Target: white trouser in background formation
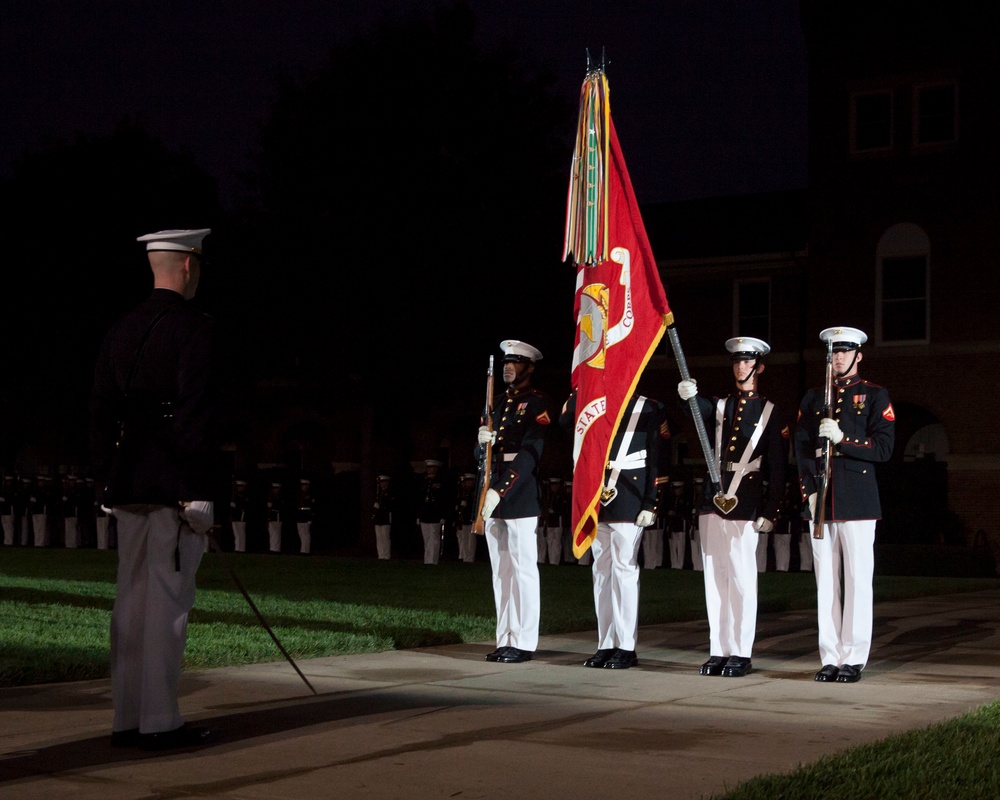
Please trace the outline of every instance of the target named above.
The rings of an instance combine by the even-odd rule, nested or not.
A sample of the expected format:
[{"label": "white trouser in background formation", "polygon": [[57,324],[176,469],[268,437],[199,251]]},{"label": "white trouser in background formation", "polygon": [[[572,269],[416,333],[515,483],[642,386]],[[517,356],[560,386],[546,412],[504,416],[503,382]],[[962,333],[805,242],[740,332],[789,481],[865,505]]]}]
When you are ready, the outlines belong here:
[{"label": "white trouser in background formation", "polygon": [[65,543],[66,548],[79,548],[79,522],[78,517],[66,517],[64,520],[65,525],[64,529]]},{"label": "white trouser in background formation", "polygon": [[791,540],[792,536],[782,533],[771,533],[771,540],[775,556],[775,569],[778,571],[788,571],[790,566]]},{"label": "white trouser in background formation", "polygon": [[109,517],[105,516],[99,516],[95,520],[97,548],[101,550],[106,550],[109,546]]},{"label": "white trouser in background formation", "polygon": [[645,528],[642,533],[642,547],[644,568],[653,569],[661,567],[663,562],[664,536],[664,531],[660,528]]},{"label": "white trouser in background formation", "polygon": [[493,586],[497,616],[496,639],[498,648],[510,646],[530,652],[535,651],[538,643],[540,608],[540,589],[537,562],[536,517],[512,519],[487,519],[485,530],[491,565]]},{"label": "white trouser in background formation", "polygon": [[424,565],[435,565],[439,564],[441,544],[441,523],[437,522],[420,522],[419,524],[424,544]]},{"label": "white trouser in background formation", "polygon": [[34,535],[34,547],[47,547],[49,543],[48,525],[47,514],[31,514],[32,527]]},{"label": "white trouser in background formation", "polygon": [[633,523],[623,522],[607,523],[599,522],[594,540],[590,549],[593,554],[593,588],[598,628],[598,649],[636,650],[639,591],[638,553],[643,529]]},{"label": "white trouser in background formation", "polygon": [[698,518],[704,556],[704,576],[707,612],[710,629],[710,655],[715,656],[735,656],[750,658],[755,636],[757,609],[757,574],[756,551],[758,536],[751,520],[729,520],[715,514],[703,514]]},{"label": "white trouser in background formation", "polygon": [[390,537],[391,525],[387,524],[385,525],[375,525],[377,556],[379,560],[389,560],[391,556],[391,541]]},{"label": "white trouser in background formation", "polygon": [[810,522],[808,531],[804,531],[798,535],[798,539],[800,562],[800,571],[813,571],[813,560],[812,535],[813,523]]},{"label": "white trouser in background formation", "polygon": [[545,541],[547,552],[548,563],[552,565],[559,565],[561,561],[562,553],[563,530],[561,526],[550,526],[545,529]]},{"label": "white trouser in background formation", "polygon": [[695,571],[702,571],[704,568],[704,551],[701,542],[701,532],[698,527],[694,527],[691,531],[691,550],[692,566]]},{"label": "white trouser in background formation", "polygon": [[204,552],[204,536],[193,533],[186,524],[180,525],[177,507],[164,506],[127,506],[116,509],[118,532],[117,593],[111,617],[111,680],[114,711],[113,731],[138,729],[143,734],[170,731],[183,724],[178,701],[178,688],[186,640],[188,614],[195,601],[195,575]]},{"label": "white trouser in background formation", "polygon": [[476,536],[473,532],[473,527],[471,523],[466,525],[462,525],[457,528],[456,535],[458,541],[459,551],[459,560],[465,563],[472,563],[475,561],[476,549]]},{"label": "white trouser in background formation", "polygon": [[[866,665],[870,653],[873,625],[873,589],[875,520],[858,520],[823,524],[824,537],[820,539],[811,538],[813,559],[817,588],[818,626],[820,655],[823,665]],[[841,592],[841,576],[843,576],[843,596]]]},{"label": "white trouser in background formation", "polygon": [[233,520],[232,523],[232,527],[234,539],[234,552],[245,552],[246,548],[246,522]]},{"label": "white trouser in background formation", "polygon": [[297,522],[297,531],[300,542],[300,554],[310,554],[311,550],[311,521]]},{"label": "white trouser in background formation", "polygon": [[0,522],[2,522],[3,536],[3,545],[10,546],[14,545],[15,537],[14,519],[13,515],[2,515],[0,518]]},{"label": "white trouser in background formation", "polygon": [[759,573],[766,572],[767,564],[768,539],[769,533],[758,533],[758,537],[755,554],[756,558],[757,569]]},{"label": "white trouser in background formation", "polygon": [[281,531],[282,523],[279,521],[268,521],[269,547],[270,552],[278,554],[281,550]]}]

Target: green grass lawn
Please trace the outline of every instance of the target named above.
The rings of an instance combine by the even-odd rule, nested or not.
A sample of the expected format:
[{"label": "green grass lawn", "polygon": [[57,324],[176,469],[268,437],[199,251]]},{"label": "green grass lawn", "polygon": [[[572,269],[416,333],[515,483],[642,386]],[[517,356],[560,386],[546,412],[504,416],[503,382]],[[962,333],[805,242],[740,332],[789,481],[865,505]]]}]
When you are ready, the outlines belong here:
[{"label": "green grass lawn", "polygon": [[[433,568],[414,561],[212,553],[206,555],[198,575],[199,592],[190,620],[185,667],[204,668],[280,660],[281,656],[233,583],[227,564],[232,566],[290,653],[295,659],[463,642],[493,642],[494,614],[489,564],[444,563]],[[0,687],[105,677],[108,673],[109,621],[113,601],[116,554],[112,551],[6,548],[0,551]],[[858,800],[884,798],[967,800],[1000,797],[1000,701],[948,722],[827,757],[785,776],[764,776],[744,783],[725,796],[728,800]],[[542,634],[592,630],[595,624],[589,568],[566,565],[541,568]],[[703,618],[705,612],[702,573],[664,569],[641,572],[641,625]],[[815,608],[815,585],[812,573],[764,573],[759,580],[759,613]],[[875,602],[998,587],[996,579],[927,578],[876,576]]]},{"label": "green grass lawn", "polygon": [[[204,668],[280,660],[281,655],[238,591],[226,566],[232,567],[291,655],[296,659],[464,642],[493,642],[495,621],[489,565],[451,562],[432,567],[415,561],[207,553],[198,574],[198,596],[190,618],[185,667]],[[0,614],[3,621],[3,647],[0,656],[0,687],[100,677],[108,675],[109,619],[113,603],[116,555],[114,551],[6,548],[0,552]],[[542,634],[591,630],[595,627],[590,569],[575,565],[541,567]],[[704,614],[703,580],[700,572],[661,569],[641,572],[641,625],[703,618]],[[760,577],[759,612],[815,608],[815,585],[812,573],[766,573]],[[996,586],[995,580],[881,577],[876,579],[876,601]]]}]

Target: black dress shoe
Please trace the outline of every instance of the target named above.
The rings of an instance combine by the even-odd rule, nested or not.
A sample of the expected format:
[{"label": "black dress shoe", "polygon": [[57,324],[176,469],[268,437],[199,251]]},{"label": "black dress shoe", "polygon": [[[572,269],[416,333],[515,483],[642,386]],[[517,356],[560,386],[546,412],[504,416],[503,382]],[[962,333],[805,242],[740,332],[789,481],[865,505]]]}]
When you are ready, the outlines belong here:
[{"label": "black dress shoe", "polygon": [[114,747],[131,747],[138,746],[140,742],[140,732],[138,728],[119,731],[113,731],[111,735],[111,745]]},{"label": "black dress shoe", "polygon": [[727,657],[721,656],[711,656],[700,668],[700,675],[717,676],[722,675],[722,671],[727,662]]},{"label": "black dress shoe", "polygon": [[722,676],[727,677],[742,677],[748,674],[752,671],[752,663],[750,658],[735,656],[731,656],[727,661],[721,672]]},{"label": "black dress shoe", "polygon": [[497,661],[501,663],[522,663],[532,660],[533,652],[524,650],[514,647],[508,647],[505,652],[498,657]]},{"label": "black dress shoe", "polygon": [[599,668],[603,667],[606,663],[616,652],[615,648],[611,648],[607,649],[600,649],[583,663],[585,667]]},{"label": "black dress shoe", "polygon": [[638,659],[635,651],[629,651],[621,649],[617,649],[611,657],[603,664],[603,668],[614,669],[627,669],[638,664]]},{"label": "black dress shoe", "polygon": [[863,665],[849,665],[845,664],[840,667],[836,676],[836,682],[852,683],[860,681]]},{"label": "black dress shoe", "polygon": [[188,747],[204,744],[211,733],[206,727],[195,727],[185,724],[170,731],[145,734],[140,734],[139,739],[140,748],[147,750],[161,750]]},{"label": "black dress shoe", "polygon": [[836,680],[839,669],[836,665],[824,665],[821,670],[816,673],[813,680],[820,682],[832,682]]},{"label": "black dress shoe", "polygon": [[510,647],[505,646],[503,647],[499,647],[485,656],[485,660],[492,662],[497,662],[503,654],[505,654]]}]

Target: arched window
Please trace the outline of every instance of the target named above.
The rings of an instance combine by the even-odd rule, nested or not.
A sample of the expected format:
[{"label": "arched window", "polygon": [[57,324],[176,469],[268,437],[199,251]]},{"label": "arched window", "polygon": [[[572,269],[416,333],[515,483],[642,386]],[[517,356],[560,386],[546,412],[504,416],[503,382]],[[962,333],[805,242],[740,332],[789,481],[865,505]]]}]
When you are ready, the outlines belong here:
[{"label": "arched window", "polygon": [[913,223],[900,223],[889,228],[880,239],[877,249],[878,339],[880,344],[902,344],[925,343],[929,342],[929,240],[923,229]]}]

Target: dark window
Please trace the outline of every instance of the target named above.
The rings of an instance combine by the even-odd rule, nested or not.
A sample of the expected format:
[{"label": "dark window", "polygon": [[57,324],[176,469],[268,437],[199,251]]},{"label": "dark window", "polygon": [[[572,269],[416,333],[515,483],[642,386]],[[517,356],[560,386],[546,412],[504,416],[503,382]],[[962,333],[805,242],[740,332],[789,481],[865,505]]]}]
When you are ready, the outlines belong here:
[{"label": "dark window", "polygon": [[917,144],[927,144],[955,142],[957,137],[956,109],[956,88],[954,84],[947,84],[917,88],[917,128],[916,138]]},{"label": "dark window", "polygon": [[737,314],[735,335],[757,337],[766,341],[770,341],[770,283],[765,281],[741,282],[737,284]]},{"label": "dark window", "polygon": [[892,138],[891,94],[887,92],[853,96],[853,151],[858,152],[891,148]]},{"label": "dark window", "polygon": [[881,264],[881,287],[882,341],[887,342],[914,341],[926,341],[928,337],[927,324],[927,256],[883,257]]}]

